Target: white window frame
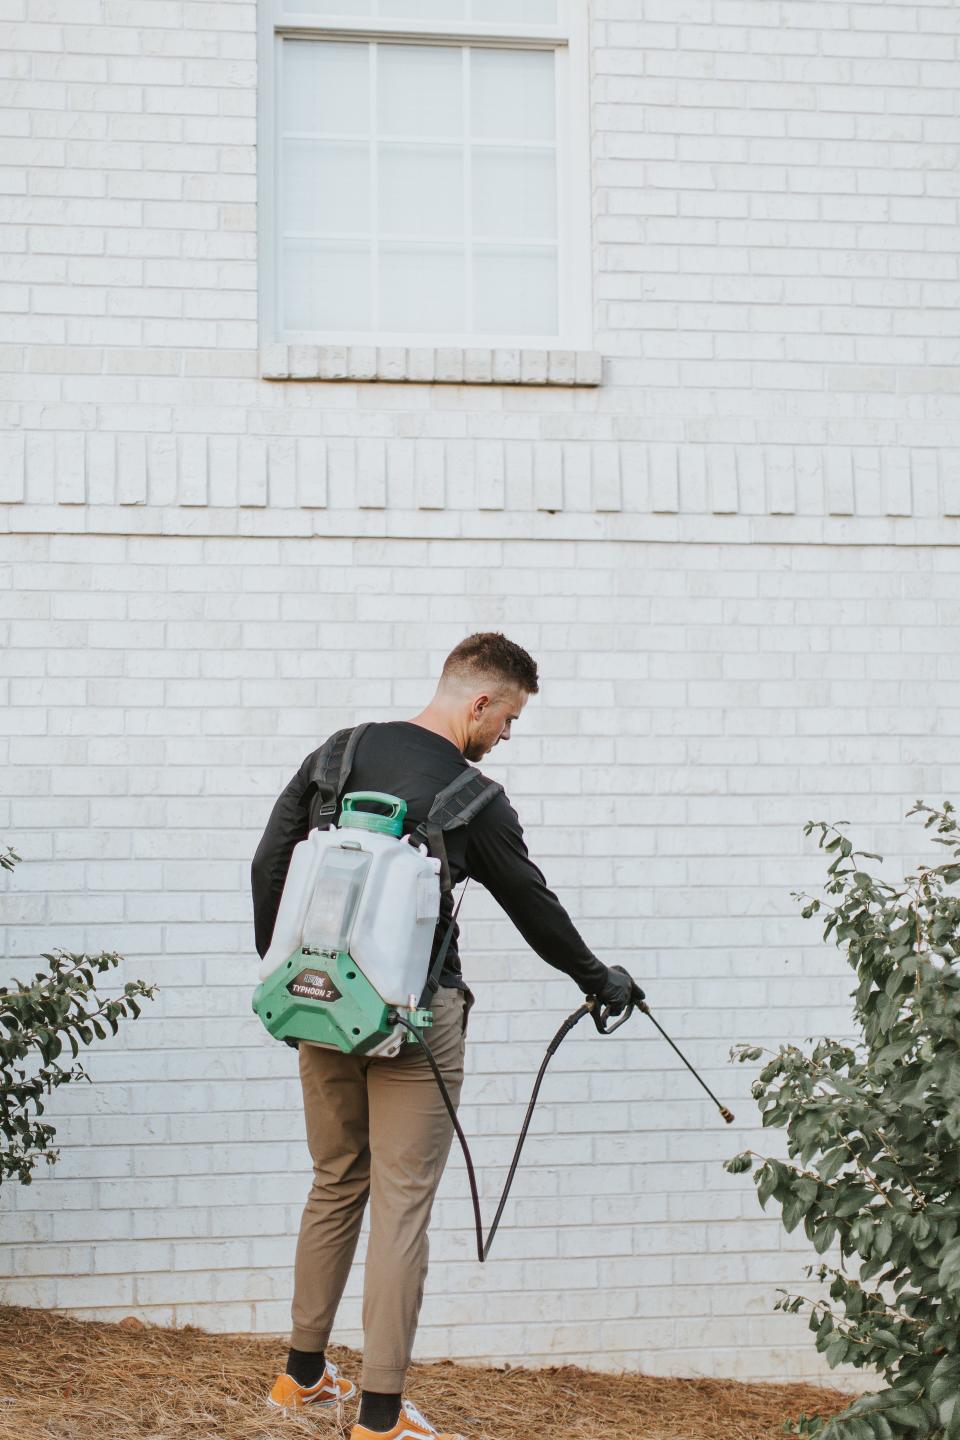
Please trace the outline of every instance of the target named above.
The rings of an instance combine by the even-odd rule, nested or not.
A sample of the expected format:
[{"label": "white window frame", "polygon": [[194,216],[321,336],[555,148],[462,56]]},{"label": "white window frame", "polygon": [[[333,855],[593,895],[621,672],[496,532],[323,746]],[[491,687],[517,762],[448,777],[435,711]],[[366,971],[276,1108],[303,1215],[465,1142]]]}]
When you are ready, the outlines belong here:
[{"label": "white window frame", "polygon": [[[332,14],[336,0],[318,0],[314,12],[287,12],[283,0],[260,0],[259,9],[258,200],[260,347],[294,346],[467,349],[537,351],[588,351],[592,343],[592,200],[590,176],[588,5],[582,0],[558,0],[556,25],[463,23],[369,19]],[[278,241],[280,219],[275,172],[278,163],[277,80],[281,66],[280,51],[285,38],[372,41],[397,44],[480,45],[487,47],[552,49],[556,56],[555,83],[558,222],[558,333],[554,335],[455,333],[422,334],[376,331],[312,331],[279,329],[280,247]]]}]

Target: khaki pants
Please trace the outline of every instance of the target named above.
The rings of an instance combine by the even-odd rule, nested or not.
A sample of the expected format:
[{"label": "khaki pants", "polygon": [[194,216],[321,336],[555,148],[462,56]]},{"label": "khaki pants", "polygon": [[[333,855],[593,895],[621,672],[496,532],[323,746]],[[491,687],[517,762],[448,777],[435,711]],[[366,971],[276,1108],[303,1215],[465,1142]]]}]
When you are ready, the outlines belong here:
[{"label": "khaki pants", "polygon": [[[372,1059],[301,1044],[299,1054],[308,1143],[315,1176],[303,1214],[296,1254],[291,1345],[310,1352],[326,1348],[354,1254],[366,1204],[370,1198],[371,1218],[363,1291],[364,1356],[361,1383],[363,1389],[389,1393],[401,1393],[412,1353],[428,1261],[427,1225],[454,1131],[426,1058],[412,1040],[392,1059]],[[434,1000],[434,1025],[425,1033],[455,1107],[458,1103],[462,1084],[467,1002],[462,991],[441,987]]]}]

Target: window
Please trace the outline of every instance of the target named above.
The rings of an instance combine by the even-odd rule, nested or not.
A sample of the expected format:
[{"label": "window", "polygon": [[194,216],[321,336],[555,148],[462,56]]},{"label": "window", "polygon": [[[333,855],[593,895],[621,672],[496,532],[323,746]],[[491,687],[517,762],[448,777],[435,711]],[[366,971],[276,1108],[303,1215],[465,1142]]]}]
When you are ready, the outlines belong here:
[{"label": "window", "polygon": [[468,346],[581,349],[590,345],[591,299],[585,5],[578,0],[318,0],[266,0],[261,41],[261,316],[266,340],[291,344],[394,346]]}]

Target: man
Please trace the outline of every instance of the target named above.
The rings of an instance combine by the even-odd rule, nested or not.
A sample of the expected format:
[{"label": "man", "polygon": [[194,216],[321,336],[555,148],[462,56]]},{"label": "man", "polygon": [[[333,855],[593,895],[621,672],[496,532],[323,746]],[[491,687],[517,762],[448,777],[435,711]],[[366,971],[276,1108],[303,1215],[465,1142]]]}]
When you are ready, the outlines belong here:
[{"label": "man", "polygon": [[[270,1402],[288,1410],[310,1403],[335,1406],[356,1390],[324,1356],[369,1197],[372,1214],[363,1297],[364,1347],[360,1411],[350,1440],[456,1440],[440,1434],[403,1395],[427,1270],[429,1217],[452,1139],[452,1124],[420,1047],[408,1045],[394,1058],[373,1058],[300,1044],[299,1064],[314,1179],[304,1212],[296,1251],[291,1344],[286,1371],[274,1384]],[[498,633],[478,633],[461,642],[446,659],[436,694],[413,720],[372,724],[359,740],[347,789],[386,791],[408,802],[404,830],[411,833],[425,819],[436,794],[509,735],[531,694],[539,692],[537,667],[527,652]],[[473,877],[490,891],[535,952],[617,1013],[631,1000],[632,982],[624,972],[611,971],[591,953],[528,854],[517,815],[502,790],[469,823],[445,836],[452,881]],[[312,752],[278,799],[252,865],[257,949],[262,957],[269,946],[290,853],[307,833]],[[462,977],[454,929],[433,1007],[429,1041],[455,1105],[460,1098],[467,1016],[473,998]],[[434,955],[452,922],[452,896],[443,895]]]}]

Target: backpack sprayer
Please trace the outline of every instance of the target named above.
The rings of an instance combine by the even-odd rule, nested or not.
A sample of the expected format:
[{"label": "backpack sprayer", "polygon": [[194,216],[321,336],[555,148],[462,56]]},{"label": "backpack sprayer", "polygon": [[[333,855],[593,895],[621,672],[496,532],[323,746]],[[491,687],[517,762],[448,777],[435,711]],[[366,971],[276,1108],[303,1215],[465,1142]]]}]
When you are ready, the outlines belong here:
[{"label": "backpack sprayer", "polygon": [[[649,1017],[720,1110],[727,1124],[734,1120],[652,1015],[638,986],[624,1009],[615,1013],[592,996],[565,1020],[548,1046],[536,1079],[493,1224],[484,1239],[475,1171],[469,1147],[437,1063],[423,1032],[432,1025],[431,1003],[456,924],[459,902],[431,966],[430,960],[442,893],[452,889],[442,833],[467,823],[502,788],[469,768],[437,795],[425,823],[410,835],[402,836],[406,801],[377,791],[344,794],[339,827],[313,828],[293,850],[271,939],[252,1001],[253,1010],[274,1038],[378,1058],[397,1056],[405,1042],[417,1044],[426,1056],[463,1152],[472,1198],[479,1262],[487,1258],[510,1192],[547,1067],[563,1040],[588,1013],[602,1036],[616,1032],[638,1008]],[[319,753],[316,775],[320,819],[332,821],[363,725],[337,734]]]},{"label": "backpack sprayer", "polygon": [[[253,1007],[272,1036],[372,1056],[396,1056],[407,1037],[398,1017],[404,1011],[408,1024],[420,1027],[432,1024],[430,1009],[421,1005],[439,911],[439,861],[400,838],[407,802],[378,792],[356,792],[344,796],[339,828],[314,829],[294,849],[269,949],[264,957]],[[360,808],[361,804],[381,807],[386,813]]]}]

